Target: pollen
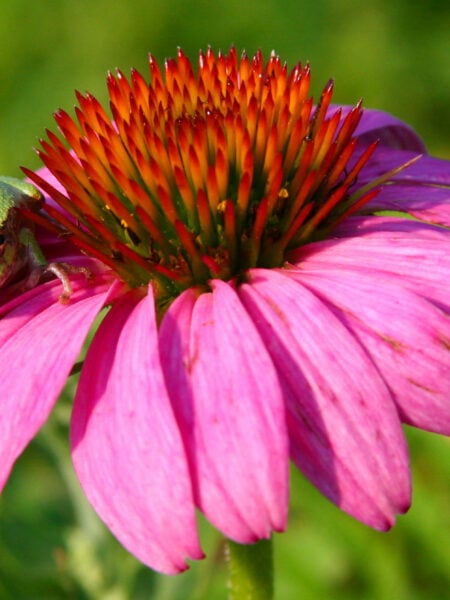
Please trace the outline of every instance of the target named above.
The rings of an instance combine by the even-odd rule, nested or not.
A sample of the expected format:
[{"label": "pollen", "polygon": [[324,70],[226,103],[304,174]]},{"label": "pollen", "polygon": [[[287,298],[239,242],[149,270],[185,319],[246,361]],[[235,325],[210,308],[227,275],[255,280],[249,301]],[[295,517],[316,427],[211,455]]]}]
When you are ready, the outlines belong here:
[{"label": "pollen", "polygon": [[260,51],[251,58],[245,53],[239,58],[233,46],[228,53],[200,52],[196,70],[181,49],[175,59],[166,60],[162,70],[153,57],[149,56],[149,80],[133,69],[129,79],[120,71],[107,77],[110,113],[90,94],[78,94],[74,118],[61,109],[55,115],[59,136],[49,131],[37,154],[66,191],[62,194],[32,171],[24,169],[27,175],[57,202],[45,208],[50,219],[83,251],[103,261],[131,288],[153,283],[165,301],[191,286],[207,286],[210,279],[244,278],[246,270],[253,267],[282,267],[292,250],[314,238],[326,237],[335,225],[377,193],[370,188],[361,195],[352,193],[358,174],[374,152],[376,142],[358,154],[358,140],[354,134],[362,114],[361,102],[345,114],[331,106],[334,83],[329,80],[316,104],[310,94],[310,66],[298,64],[290,71],[274,52],[265,62]]}]

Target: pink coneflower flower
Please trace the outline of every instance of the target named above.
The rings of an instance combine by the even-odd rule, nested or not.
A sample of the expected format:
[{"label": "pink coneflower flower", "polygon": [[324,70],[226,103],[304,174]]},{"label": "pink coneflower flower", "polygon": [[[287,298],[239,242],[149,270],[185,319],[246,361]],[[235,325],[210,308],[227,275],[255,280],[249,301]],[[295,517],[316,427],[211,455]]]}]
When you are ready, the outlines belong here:
[{"label": "pink coneflower flower", "polygon": [[[418,136],[405,124],[382,112],[331,105],[332,83],[327,85],[316,107],[309,95],[310,67],[297,65],[290,73],[274,54],[265,64],[260,53],[239,60],[233,48],[228,54],[200,53],[197,74],[182,52],[161,71],[150,57],[150,84],[134,70],[129,81],[120,73],[108,77],[112,119],[91,95],[78,95],[77,122],[62,110],[55,114],[61,137],[50,132],[39,153],[46,168],[26,174],[47,194],[46,215],[37,219],[56,233],[43,238],[41,246],[49,259],[87,267],[95,277],[71,276],[73,292],[67,305],[59,302],[60,281],[47,281],[11,300],[3,289],[1,339],[2,416],[0,423],[0,482],[3,486],[15,460],[46,419],[71,370],[94,319],[104,306],[110,307],[88,349],[74,403],[71,436],[74,465],[82,487],[97,512],[125,547],[152,568],[170,574],[186,569],[186,560],[202,557],[195,521],[196,506],[226,537],[247,544],[285,529],[288,504],[288,465],[290,459],[333,503],[369,526],[385,531],[410,504],[410,472],[402,423],[445,434],[450,432],[449,376],[450,360],[450,232],[449,190],[450,163],[428,156]],[[393,216],[378,213],[387,209],[402,211]]]}]

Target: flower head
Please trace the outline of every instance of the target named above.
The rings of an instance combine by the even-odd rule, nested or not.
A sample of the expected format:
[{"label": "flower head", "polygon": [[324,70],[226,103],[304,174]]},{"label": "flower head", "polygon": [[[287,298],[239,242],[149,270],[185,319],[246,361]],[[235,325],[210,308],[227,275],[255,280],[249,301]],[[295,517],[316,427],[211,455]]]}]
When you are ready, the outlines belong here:
[{"label": "flower head", "polygon": [[[107,76],[112,119],[92,95],[77,95],[76,121],[61,110],[55,116],[62,138],[50,132],[38,151],[46,168],[26,175],[47,194],[46,213],[33,218],[54,232],[41,245],[51,259],[88,267],[95,275],[93,282],[73,276],[74,292],[66,307],[57,302],[57,282],[49,281],[3,304],[0,337],[6,366],[20,355],[26,377],[16,379],[6,367],[0,368],[8,398],[2,430],[0,481],[5,481],[14,461],[45,420],[69,372],[95,316],[103,306],[111,306],[88,351],[74,403],[71,437],[75,469],[90,502],[121,542],[143,562],[166,573],[184,570],[187,558],[201,558],[193,511],[198,507],[226,536],[246,544],[284,529],[287,515],[289,457],[336,505],[372,527],[386,530],[410,504],[410,476],[402,422],[442,433],[450,432],[449,384],[450,350],[449,305],[450,243],[448,206],[450,163],[427,156],[422,142],[408,126],[384,113],[331,105],[332,83],[327,84],[316,106],[309,94],[310,70],[298,64],[290,73],[278,57],[238,57],[233,47],[227,54],[200,53],[197,74],[181,50],[176,61],[166,60],[164,74],[150,56],[150,84],[134,70],[129,81],[122,73]],[[395,209],[404,215],[382,216],[379,211]]]},{"label": "flower head", "polygon": [[[49,142],[42,141],[41,159],[65,188],[67,196],[56,198],[62,208],[77,220],[72,223],[52,206],[47,207],[51,215],[64,225],[74,243],[112,268],[120,279],[133,288],[153,283],[158,298],[174,298],[187,288],[198,286],[206,290],[211,279],[231,280],[244,278],[249,267],[282,267],[290,250],[315,239],[324,238],[342,218],[364,205],[377,191],[353,191],[354,183],[378,144],[375,140],[357,153],[358,140],[353,135],[363,112],[360,104],[343,115],[341,107],[328,114],[334,84],[329,81],[316,108],[309,94],[310,68],[298,65],[291,71],[273,54],[265,65],[260,52],[251,60],[245,54],[239,62],[233,47],[227,55],[201,52],[197,77],[181,49],[177,61],[166,60],[164,79],[155,60],[150,56],[151,84],[133,70],[130,83],[122,73],[107,76],[113,122],[93,96],[78,94],[77,123],[65,112],[59,111],[55,117],[70,151],[49,131]],[[55,190],[32,172],[28,174],[56,199]]]}]

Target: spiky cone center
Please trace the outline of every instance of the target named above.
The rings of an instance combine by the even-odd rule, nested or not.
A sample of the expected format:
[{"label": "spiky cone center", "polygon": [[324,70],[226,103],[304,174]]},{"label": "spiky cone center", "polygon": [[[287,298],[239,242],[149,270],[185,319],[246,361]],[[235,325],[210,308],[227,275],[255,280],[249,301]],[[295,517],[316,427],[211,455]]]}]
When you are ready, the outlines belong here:
[{"label": "spiky cone center", "polygon": [[153,57],[149,58],[150,84],[134,69],[129,81],[120,71],[107,77],[112,119],[93,96],[77,94],[76,120],[61,110],[55,116],[61,136],[48,131],[48,141],[42,140],[38,153],[46,166],[68,192],[61,194],[36,174],[26,169],[26,174],[55,200],[59,207],[47,204],[46,212],[83,251],[104,261],[130,287],[146,286],[151,281],[162,304],[190,286],[207,287],[209,279],[245,279],[245,271],[252,267],[282,267],[291,250],[310,241],[325,237],[336,224],[375,195],[373,190],[364,194],[352,193],[354,182],[376,147],[373,143],[355,160],[354,155],[358,140],[353,136],[363,111],[359,103],[344,118],[340,110],[328,111],[334,84],[328,82],[316,107],[309,93],[310,67],[298,65],[291,71],[273,54],[265,64],[259,51],[251,60],[245,53],[239,60],[233,47],[228,54],[200,53],[197,74],[181,49],[176,60],[166,60],[162,73]]}]

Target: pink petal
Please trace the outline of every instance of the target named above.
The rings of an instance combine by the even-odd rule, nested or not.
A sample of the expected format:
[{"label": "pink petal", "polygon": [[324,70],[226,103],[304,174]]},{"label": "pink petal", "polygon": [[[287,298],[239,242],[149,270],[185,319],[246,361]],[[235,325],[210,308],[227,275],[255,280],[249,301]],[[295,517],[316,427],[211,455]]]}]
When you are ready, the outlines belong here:
[{"label": "pink petal", "polygon": [[288,418],[292,458],[309,479],[326,495],[343,509],[372,527],[386,529],[392,525],[396,513],[405,511],[409,505],[410,487],[407,451],[397,412],[387,389],[375,368],[357,341],[319,298],[293,279],[287,271],[255,270],[248,273],[248,283],[241,286],[239,294],[263,338],[282,379],[288,408]]},{"label": "pink petal", "polygon": [[293,271],[291,275],[326,301],[367,350],[392,391],[404,421],[415,426],[440,433],[450,434],[450,406],[448,400],[450,396],[450,318],[433,305],[402,287],[402,281],[396,277],[378,271],[365,273],[325,265],[313,272]]},{"label": "pink petal", "polygon": [[0,488],[2,488],[16,459],[46,420],[65,383],[93,321],[107,300],[114,287],[97,277],[97,283],[87,286],[74,283],[74,292],[68,304],[63,306],[58,300],[61,284],[57,282],[37,287],[8,305],[2,307],[3,317],[0,322],[0,344],[2,355],[0,366],[0,379],[2,383],[2,408],[0,422]]},{"label": "pink petal", "polygon": [[198,543],[191,486],[184,449],[169,401],[160,365],[153,295],[150,288],[148,295],[140,300],[130,294],[115,303],[97,331],[88,352],[80,380],[73,413],[71,437],[75,469],[88,499],[100,516],[125,547],[147,565],[165,573],[177,573],[187,568],[186,558],[197,559],[203,557]]},{"label": "pink petal", "polygon": [[[67,191],[55,176],[50,171],[47,167],[43,167],[35,172],[43,179],[51,185],[57,190],[63,194],[67,194]],[[46,202],[50,201],[53,203],[55,202],[44,192],[43,192]]]},{"label": "pink petal", "polygon": [[[38,285],[25,292],[17,292],[16,284],[8,285],[0,289],[0,319],[8,315],[7,323],[3,321],[0,328],[0,345],[10,337],[13,329],[19,328],[29,319],[33,317],[35,311],[39,312],[44,305],[60,304],[59,297],[62,292],[62,283],[56,277],[49,281]],[[67,262],[75,267],[84,267],[91,273],[92,277],[88,280],[85,274],[70,274],[70,281],[74,289],[84,289],[88,292],[95,294],[110,286],[113,278],[110,273],[99,261],[90,258],[71,255],[66,256],[60,255],[57,260],[63,262]],[[78,297],[74,295],[68,304],[70,306],[72,299]]]},{"label": "pink petal", "polygon": [[212,523],[226,535],[239,542],[246,543],[270,536],[271,530],[282,530],[286,524],[288,497],[288,454],[284,404],[275,370],[262,341],[231,285],[220,281],[212,281],[212,293],[204,293],[197,298],[193,290],[186,291],[174,302],[165,315],[160,328],[161,356],[167,384],[188,452],[198,505]]},{"label": "pink petal", "polygon": [[450,255],[449,251],[450,233],[445,229],[406,219],[371,216],[349,218],[333,232],[336,238],[306,245],[290,255],[290,261],[303,270],[310,271],[322,266],[348,267],[355,271],[366,272],[379,271],[400,277],[403,286],[450,311]]}]

